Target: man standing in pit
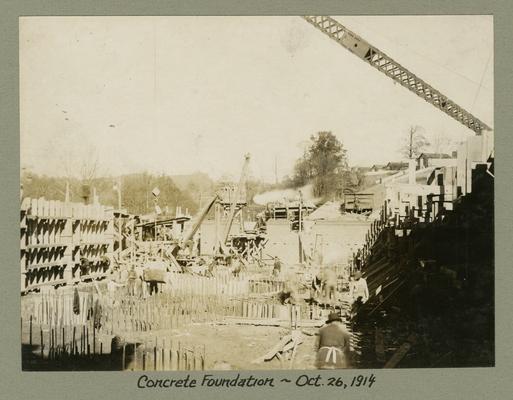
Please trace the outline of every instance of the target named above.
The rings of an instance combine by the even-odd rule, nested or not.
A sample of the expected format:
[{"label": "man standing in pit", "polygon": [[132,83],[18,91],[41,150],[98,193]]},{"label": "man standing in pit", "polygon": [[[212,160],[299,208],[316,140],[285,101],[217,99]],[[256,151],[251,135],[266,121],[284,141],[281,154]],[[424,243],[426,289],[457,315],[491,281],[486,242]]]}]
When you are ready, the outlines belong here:
[{"label": "man standing in pit", "polygon": [[329,313],[329,315],[325,325],[321,327],[318,334],[319,336],[317,348],[317,357],[316,364],[318,369],[338,369],[347,368],[349,363],[348,361],[350,349],[350,335],[347,331],[343,323],[340,315],[335,312]]},{"label": "man standing in pit", "polygon": [[274,259],[273,272],[273,276],[278,277],[280,274],[282,266],[282,264],[278,257],[276,256]]},{"label": "man standing in pit", "polygon": [[297,329],[297,325],[300,318],[300,309],[298,304],[300,300],[299,293],[297,278],[296,276],[291,274],[292,275],[287,276],[284,283],[284,288],[282,294],[282,304],[288,304],[290,308],[291,324],[291,329]]}]

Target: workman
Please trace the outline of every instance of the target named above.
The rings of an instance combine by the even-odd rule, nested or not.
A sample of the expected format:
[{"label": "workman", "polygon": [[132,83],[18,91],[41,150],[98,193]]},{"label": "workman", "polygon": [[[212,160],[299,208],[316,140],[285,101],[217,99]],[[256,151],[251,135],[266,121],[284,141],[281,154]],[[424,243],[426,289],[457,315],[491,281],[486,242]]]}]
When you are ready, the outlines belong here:
[{"label": "workman", "polygon": [[354,261],[355,263],[355,267],[358,271],[362,266],[362,258],[361,249],[358,249],[357,253],[356,253]]},{"label": "workman", "polygon": [[333,268],[325,268],[323,282],[324,280],[325,297],[329,300],[336,300],[337,276],[337,275]]},{"label": "workman", "polygon": [[80,275],[83,276],[88,274],[90,269],[91,263],[87,258],[83,257],[81,257],[80,260]]},{"label": "workman", "polygon": [[369,292],[366,280],[362,277],[362,273],[360,271],[356,271],[354,275],[354,280],[351,289],[351,296],[353,300],[353,303],[365,303],[369,298]]},{"label": "workman", "polygon": [[128,273],[127,279],[127,283],[128,295],[130,296],[134,296],[135,294],[135,286],[137,278],[137,274],[135,270],[134,265],[131,265],[131,266]]},{"label": "workman", "polygon": [[241,261],[237,258],[234,263],[234,267],[233,268],[232,273],[234,277],[238,277],[242,270],[242,265]]},{"label": "workman", "polygon": [[291,275],[285,278],[284,284],[284,288],[282,294],[282,304],[289,305],[291,328],[293,329],[297,329],[299,318],[300,320],[300,309],[299,304],[300,300],[299,293],[297,278],[296,276]]},{"label": "workman", "polygon": [[152,296],[153,294],[157,294],[159,293],[159,289],[158,284],[157,282],[152,280],[153,281],[149,281],[149,295]]},{"label": "workman", "polygon": [[299,297],[298,289],[296,279],[291,276],[286,279],[284,283],[283,294],[283,304],[290,304],[294,305],[298,303]]},{"label": "workman", "polygon": [[282,264],[280,260],[276,255],[274,258],[273,273],[273,275],[276,277],[280,275],[282,266]]},{"label": "workman", "polygon": [[320,270],[317,270],[312,280],[312,285],[313,293],[311,294],[311,298],[314,298],[318,296],[322,293],[323,284],[323,280],[321,276]]},{"label": "workman", "polygon": [[317,353],[317,360],[316,364],[318,369],[340,369],[348,367],[348,358],[350,350],[350,335],[343,324],[341,316],[336,312],[329,313],[329,315],[325,325],[319,329],[319,334]]}]

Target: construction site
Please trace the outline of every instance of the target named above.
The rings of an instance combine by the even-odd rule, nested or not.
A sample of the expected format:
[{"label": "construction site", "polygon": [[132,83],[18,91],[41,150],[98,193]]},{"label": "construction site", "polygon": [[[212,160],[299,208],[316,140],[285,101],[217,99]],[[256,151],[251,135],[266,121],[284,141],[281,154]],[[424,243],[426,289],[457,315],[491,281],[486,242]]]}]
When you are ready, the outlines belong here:
[{"label": "construction site", "polygon": [[[423,153],[402,162],[377,165],[361,170],[366,182],[354,190],[341,188],[334,198],[318,200],[300,188],[291,189],[291,195],[279,201],[262,201],[254,207],[256,195],[247,191],[251,154],[231,154],[242,166],[236,181],[217,186],[193,213],[178,203],[164,213],[159,200],[163,187],[149,187],[147,203],[155,209],[150,214],[134,213],[125,205],[123,182],[117,182],[117,206],[104,204],[92,186],[81,186],[81,201],[72,201],[68,186],[60,199],[32,198],[22,188],[20,214],[21,340],[23,370],[36,371],[169,371],[317,369],[318,331],[335,312],[351,337],[344,368],[409,368],[494,366],[494,141],[492,128],[336,20],[326,16],[296,17],[326,40],[334,40],[339,46],[333,50],[347,53],[372,74],[384,73],[383,80],[393,80],[414,101],[445,114],[445,118],[466,127],[470,133],[451,154]],[[368,290],[363,299],[355,295],[355,283],[361,279]]]}]

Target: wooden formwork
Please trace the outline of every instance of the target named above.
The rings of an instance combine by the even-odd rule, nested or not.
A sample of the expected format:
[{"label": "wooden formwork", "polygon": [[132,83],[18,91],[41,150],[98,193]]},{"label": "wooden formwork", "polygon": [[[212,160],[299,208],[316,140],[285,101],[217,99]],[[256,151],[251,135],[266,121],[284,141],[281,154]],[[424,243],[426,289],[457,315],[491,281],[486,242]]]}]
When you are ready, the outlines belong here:
[{"label": "wooden formwork", "polygon": [[[37,199],[24,198],[22,202],[20,213],[20,244],[21,288],[22,292],[44,286],[53,286],[88,279],[95,279],[105,276],[109,265],[108,258],[112,252],[113,243],[112,214],[104,206],[96,204],[87,205],[80,203],[76,203],[47,200],[43,198]],[[87,259],[87,265],[83,264]]]}]

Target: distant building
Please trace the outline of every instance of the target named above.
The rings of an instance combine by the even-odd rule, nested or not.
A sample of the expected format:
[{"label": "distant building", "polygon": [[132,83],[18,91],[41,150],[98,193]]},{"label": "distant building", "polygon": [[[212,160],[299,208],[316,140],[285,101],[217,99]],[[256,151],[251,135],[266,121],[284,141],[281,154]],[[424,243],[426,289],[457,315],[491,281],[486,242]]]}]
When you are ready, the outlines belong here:
[{"label": "distant building", "polygon": [[390,162],[386,164],[375,164],[366,171],[364,173],[364,182],[363,187],[367,187],[372,186],[381,182],[381,180],[385,178],[395,174],[401,171],[408,169],[408,162]]},{"label": "distant building", "polygon": [[373,165],[370,169],[370,171],[374,172],[382,170],[385,168],[385,165],[380,164],[377,164]]},{"label": "distant building", "polygon": [[[433,166],[433,160],[444,160],[455,158],[448,154],[442,153],[421,153],[417,158],[417,169],[421,169]],[[436,166],[440,166],[440,164],[435,162]]]},{"label": "distant building", "polygon": [[390,162],[382,169],[390,171],[400,171],[408,168],[409,165],[408,162]]}]

